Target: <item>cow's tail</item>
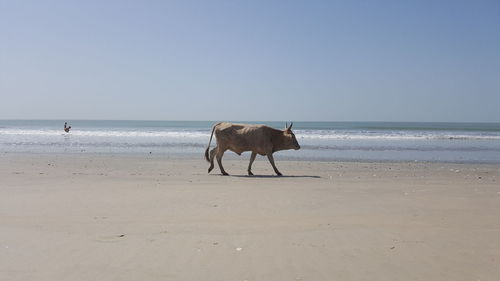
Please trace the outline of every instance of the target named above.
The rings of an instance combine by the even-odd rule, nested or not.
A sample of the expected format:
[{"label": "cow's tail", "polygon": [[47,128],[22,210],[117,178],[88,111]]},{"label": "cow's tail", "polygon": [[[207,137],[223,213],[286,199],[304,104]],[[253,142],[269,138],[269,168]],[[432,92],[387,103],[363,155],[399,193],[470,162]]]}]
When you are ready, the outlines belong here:
[{"label": "cow's tail", "polygon": [[209,153],[210,146],[213,135],[216,127],[219,123],[218,123],[214,125],[212,131],[208,145],[208,146],[205,151],[205,158],[207,162],[210,162]]}]

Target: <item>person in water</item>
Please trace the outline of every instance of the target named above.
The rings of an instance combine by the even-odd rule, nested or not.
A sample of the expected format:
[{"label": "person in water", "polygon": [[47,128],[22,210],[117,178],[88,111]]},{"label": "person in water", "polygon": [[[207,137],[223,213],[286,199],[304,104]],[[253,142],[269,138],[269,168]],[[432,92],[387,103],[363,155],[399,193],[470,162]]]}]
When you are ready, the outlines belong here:
[{"label": "person in water", "polygon": [[69,132],[71,128],[71,126],[67,126],[67,122],[65,122],[64,127],[64,131],[68,133],[69,133]]}]

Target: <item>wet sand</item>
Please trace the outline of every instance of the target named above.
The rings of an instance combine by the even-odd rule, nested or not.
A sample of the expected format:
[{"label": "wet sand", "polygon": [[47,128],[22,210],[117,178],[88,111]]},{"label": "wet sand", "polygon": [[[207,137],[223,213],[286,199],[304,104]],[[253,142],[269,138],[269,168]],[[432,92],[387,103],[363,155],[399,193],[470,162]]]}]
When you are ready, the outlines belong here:
[{"label": "wet sand", "polygon": [[231,176],[219,176],[217,166],[211,174],[207,174],[208,164],[202,159],[182,159],[158,155],[40,154],[9,154],[0,155],[0,280],[190,280],[442,280],[499,280],[500,273],[500,165],[423,163],[358,163],[282,161],[277,157],[277,166],[285,176],[276,178],[266,158],[257,158],[253,170],[255,177],[246,176],[248,157],[224,160],[226,170]]}]

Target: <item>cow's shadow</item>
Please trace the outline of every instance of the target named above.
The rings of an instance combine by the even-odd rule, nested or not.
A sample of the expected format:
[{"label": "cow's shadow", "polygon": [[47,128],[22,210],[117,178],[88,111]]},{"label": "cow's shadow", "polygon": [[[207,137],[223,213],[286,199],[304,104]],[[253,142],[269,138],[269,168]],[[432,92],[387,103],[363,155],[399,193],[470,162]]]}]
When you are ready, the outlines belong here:
[{"label": "cow's shadow", "polygon": [[229,175],[230,177],[249,178],[277,178],[275,179],[284,178],[321,178],[320,176],[308,175],[284,175],[280,176],[274,175]]}]

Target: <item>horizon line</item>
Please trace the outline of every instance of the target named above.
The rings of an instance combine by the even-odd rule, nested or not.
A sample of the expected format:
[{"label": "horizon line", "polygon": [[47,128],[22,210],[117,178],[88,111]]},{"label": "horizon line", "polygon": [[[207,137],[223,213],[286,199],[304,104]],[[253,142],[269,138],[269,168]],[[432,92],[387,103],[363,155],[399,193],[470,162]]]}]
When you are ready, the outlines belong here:
[{"label": "horizon line", "polygon": [[[294,120],[290,121],[284,120],[226,120],[226,122],[288,122],[317,123],[323,122],[327,123],[500,123],[500,121],[407,121],[403,120],[393,121],[366,120],[362,121],[344,120]],[[132,121],[155,122],[224,122],[224,120],[193,120],[171,119],[105,119],[51,119],[53,118],[45,119],[22,119],[0,118],[0,121]]]}]

